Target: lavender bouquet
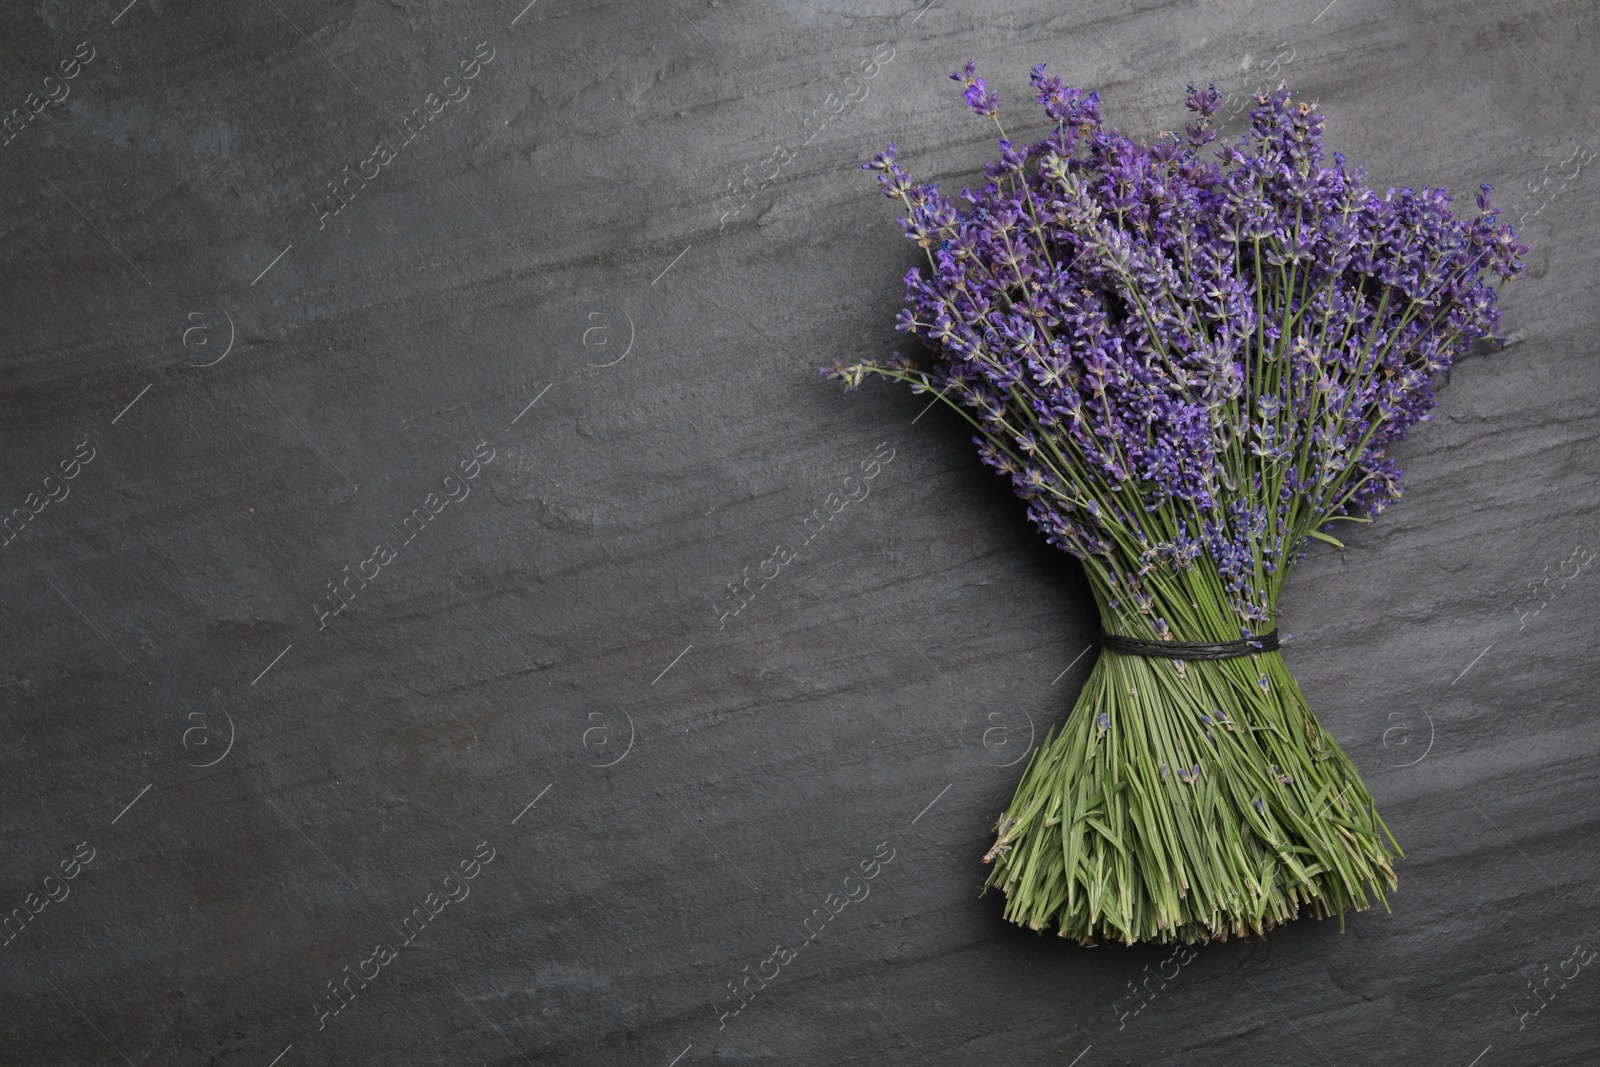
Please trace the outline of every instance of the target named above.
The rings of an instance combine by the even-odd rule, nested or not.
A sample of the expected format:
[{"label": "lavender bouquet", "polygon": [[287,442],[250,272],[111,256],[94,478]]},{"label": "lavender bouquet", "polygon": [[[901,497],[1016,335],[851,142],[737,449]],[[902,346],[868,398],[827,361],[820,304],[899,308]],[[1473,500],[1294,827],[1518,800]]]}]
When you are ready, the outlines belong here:
[{"label": "lavender bouquet", "polygon": [[1312,537],[1335,544],[1336,522],[1367,522],[1400,494],[1400,470],[1385,451],[1434,407],[1433,379],[1475,340],[1493,337],[1500,315],[1487,274],[1506,282],[1523,272],[1514,228],[1498,224],[1483,184],[1472,219],[1456,219],[1444,189],[1371,191],[1339,152],[1324,166],[1322,115],[1283,88],[1256,95],[1249,135],[1205,153],[1221,98],[1215,87],[1188,90],[1186,133],[1137,142],[1103,125],[1098,99],[1034,68],[1031,86],[1053,128],[1031,146],[1005,139],[994,93],[969,63],[954,74],[972,111],[999,127],[999,160],[986,168],[987,185],[951,198],[898,167],[893,144],[865,166],[907,213],[899,224],[929,262],[908,272],[897,328],[926,341],[933,363],[920,367],[902,355],[821,370],[853,390],[871,373],[935,394],[971,423],[982,461],[1009,478],[1048,541],[1082,561],[1099,611],[1103,647],[1074,709],[1034,752],[986,859],[1011,921],[1080,941],[1196,941],[1263,932],[1300,914],[1321,917],[1386,901],[1399,851],[1352,763],[1317,722],[1278,651],[1276,600]]}]

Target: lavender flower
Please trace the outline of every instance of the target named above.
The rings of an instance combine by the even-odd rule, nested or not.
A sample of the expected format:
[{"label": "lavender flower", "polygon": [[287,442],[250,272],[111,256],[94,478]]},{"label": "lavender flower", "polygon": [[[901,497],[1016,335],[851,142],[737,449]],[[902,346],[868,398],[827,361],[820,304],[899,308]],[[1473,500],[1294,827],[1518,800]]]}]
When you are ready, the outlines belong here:
[{"label": "lavender flower", "polygon": [[[1029,84],[1048,124],[1037,142],[1013,139],[1000,124],[998,95],[969,61],[952,74],[970,111],[995,123],[999,151],[978,182],[952,195],[902,169],[894,142],[863,166],[904,212],[898,224],[926,262],[907,271],[896,328],[927,348],[927,357],[836,363],[820,372],[853,391],[871,374],[902,381],[951,405],[970,425],[981,462],[1008,480],[1046,540],[1082,561],[1105,631],[1151,641],[1248,643],[1249,655],[1210,663],[1101,654],[1071,718],[1038,751],[1013,802],[991,883],[1005,886],[1008,918],[1082,940],[1193,940],[1258,932],[1299,913],[1338,914],[1393,885],[1396,850],[1349,760],[1319,728],[1277,652],[1263,649],[1285,581],[1313,538],[1333,542],[1338,522],[1369,522],[1400,496],[1402,472],[1389,451],[1435,409],[1434,383],[1476,341],[1499,338],[1498,288],[1521,275],[1526,247],[1499,217],[1485,183],[1464,215],[1442,188],[1370,190],[1363,169],[1324,149],[1324,116],[1284,88],[1256,94],[1247,135],[1221,142],[1213,122],[1224,97],[1215,86],[1187,88],[1185,130],[1136,141],[1105,123],[1098,98],[1034,66]],[[1204,784],[1199,764],[1174,770],[1189,790],[1158,788],[1174,771],[1163,760],[1189,743],[1175,707],[1179,695],[1214,746],[1216,724],[1235,734]],[[1273,789],[1277,829],[1258,834],[1266,790]],[[1123,711],[1116,752],[1096,745]],[[1186,808],[1180,820],[1151,810],[1154,797]],[[1306,782],[1295,785],[1279,764],[1302,767]]]},{"label": "lavender flower", "polygon": [[[1290,564],[1339,520],[1369,520],[1400,496],[1400,471],[1386,451],[1436,406],[1431,382],[1475,340],[1493,336],[1501,315],[1485,276],[1517,277],[1527,250],[1490,207],[1488,184],[1477,191],[1477,215],[1458,220],[1443,189],[1371,191],[1339,152],[1324,164],[1323,116],[1284,89],[1256,95],[1250,134],[1203,157],[1221,94],[1189,87],[1187,132],[1138,143],[1102,122],[1098,96],[1065,85],[1039,65],[1032,72],[1033,93],[1055,128],[1025,148],[1004,137],[985,186],[950,197],[935,184],[916,183],[897,163],[894,143],[868,163],[888,197],[905,204],[904,233],[924,249],[929,267],[905,275],[906,308],[896,326],[935,349],[933,365],[920,369],[902,357],[822,370],[853,389],[868,372],[901,378],[953,402],[974,425],[985,462],[1010,479],[1046,538],[1105,576],[1132,571],[1126,592],[1149,593],[1154,568],[1181,575],[1207,559],[1246,628],[1266,622]],[[952,75],[973,113],[998,120],[998,99],[970,61]],[[1140,607],[1147,629],[1154,617],[1174,614]]]},{"label": "lavender flower", "polygon": [[981,117],[989,117],[995,115],[998,109],[998,93],[988,89],[984,79],[975,76],[975,61],[969,60],[962,69],[951,74],[950,78],[964,83],[964,98],[972,112]]}]

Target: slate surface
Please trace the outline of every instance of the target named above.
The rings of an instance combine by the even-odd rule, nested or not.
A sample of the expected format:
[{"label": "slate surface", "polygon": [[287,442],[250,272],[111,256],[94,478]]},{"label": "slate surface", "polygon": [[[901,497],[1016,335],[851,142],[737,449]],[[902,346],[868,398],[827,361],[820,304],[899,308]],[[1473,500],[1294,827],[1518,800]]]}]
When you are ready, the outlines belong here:
[{"label": "slate surface", "polygon": [[[0,38],[4,201],[0,507],[38,506],[0,557],[2,904],[30,916],[0,949],[0,1062],[7,1064],[1185,1064],[1592,1065],[1600,1056],[1600,979],[1578,961],[1600,942],[1595,804],[1596,412],[1596,175],[1600,9],[1584,3],[815,3],[351,3],[39,2],[7,9]],[[1101,92],[1111,121],[1150,133],[1180,121],[1182,86],[1207,79],[1238,95],[1286,77],[1328,114],[1329,139],[1385,186],[1492,182],[1531,246],[1530,276],[1503,295],[1511,347],[1458,365],[1436,421],[1403,447],[1409,493],[1376,524],[1303,564],[1283,604],[1301,686],[1358,763],[1407,854],[1391,907],[1202,949],[1182,968],[1163,948],[1076,948],[1005,924],[979,861],[1030,742],[1061,716],[1089,668],[1093,615],[1076,565],[1044,545],[949,415],[887,386],[845,396],[813,375],[818,362],[889,350],[908,247],[858,163],[892,137],[920,176],[969,181],[993,144],[944,76],[969,55],[981,60],[1020,130],[1027,68],[1036,61]],[[731,587],[782,543],[802,548],[737,616]],[[804,921],[864,865],[876,878],[812,940]],[[867,471],[869,494],[824,524],[805,518]]]}]

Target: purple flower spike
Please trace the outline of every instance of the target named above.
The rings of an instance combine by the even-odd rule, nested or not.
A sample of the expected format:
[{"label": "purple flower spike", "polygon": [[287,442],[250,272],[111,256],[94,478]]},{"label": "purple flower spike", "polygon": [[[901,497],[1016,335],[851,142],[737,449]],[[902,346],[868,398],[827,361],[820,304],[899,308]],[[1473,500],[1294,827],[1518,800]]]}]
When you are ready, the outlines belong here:
[{"label": "purple flower spike", "polygon": [[973,113],[981,117],[989,117],[998,113],[998,92],[988,89],[983,78],[977,78],[964,90],[963,97]]},{"label": "purple flower spike", "polygon": [[885,150],[877,154],[868,162],[861,164],[862,169],[878,171],[885,174],[889,173],[893,166],[897,150],[894,141],[889,141],[886,146]]},{"label": "purple flower spike", "polygon": [[1185,101],[1187,109],[1197,112],[1204,118],[1208,119],[1215,115],[1219,109],[1224,96],[1213,83],[1204,90],[1198,90],[1192,82],[1188,87]]},{"label": "purple flower spike", "polygon": [[962,82],[965,86],[963,96],[970,109],[979,117],[990,117],[998,112],[998,95],[996,91],[989,90],[984,79],[976,76],[975,69],[975,61],[969,59],[962,68],[950,74],[950,79]]},{"label": "purple flower spike", "polygon": [[[1474,343],[1498,337],[1500,285],[1522,276],[1527,247],[1493,209],[1489,184],[1477,188],[1476,213],[1438,187],[1370,189],[1364,170],[1324,146],[1324,115],[1283,86],[1257,94],[1244,132],[1224,139],[1215,125],[1224,97],[1216,86],[1188,86],[1180,130],[1132,138],[1104,121],[1098,94],[1067,84],[1036,64],[1028,85],[1043,114],[1036,140],[1023,139],[1012,120],[980,179],[950,195],[902,170],[892,144],[866,164],[916,247],[895,329],[922,342],[922,355],[829,366],[824,375],[854,390],[868,373],[896,379],[957,409],[984,465],[1006,480],[1047,542],[1081,561],[1105,633],[1147,643],[1145,662],[1123,675],[1127,652],[1106,650],[1063,728],[1044,742],[1012,805],[1015,815],[1090,803],[1107,825],[1041,817],[998,844],[991,884],[1006,888],[1009,918],[1085,941],[1189,941],[1256,933],[1302,911],[1324,916],[1366,904],[1359,882],[1381,891],[1394,884],[1393,851],[1350,762],[1313,729],[1310,709],[1264,639],[1279,628],[1276,606],[1290,571],[1317,538],[1337,544],[1401,497],[1397,445],[1435,412],[1435,386]],[[1243,799],[1257,816],[1207,823],[1205,846],[1248,861],[1206,893],[1151,892],[1159,876],[1191,861],[1186,852],[1130,876],[1123,861],[1133,841],[1142,860],[1175,847],[1133,806],[1170,801],[1201,814]],[[969,61],[951,74],[972,113],[994,119],[999,99]],[[1216,662],[1165,656],[1162,642],[1206,645],[1243,640],[1245,653]],[[1312,881],[1267,887],[1255,877],[1289,848]],[[1114,800],[1113,782],[1146,787],[1153,771],[1160,788]]]}]

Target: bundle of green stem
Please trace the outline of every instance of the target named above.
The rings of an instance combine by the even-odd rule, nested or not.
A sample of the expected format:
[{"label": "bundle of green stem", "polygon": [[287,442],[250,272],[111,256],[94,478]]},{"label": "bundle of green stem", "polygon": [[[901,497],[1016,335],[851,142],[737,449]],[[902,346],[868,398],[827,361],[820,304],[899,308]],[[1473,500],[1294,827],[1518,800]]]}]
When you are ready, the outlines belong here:
[{"label": "bundle of green stem", "polygon": [[[1375,195],[1339,154],[1322,166],[1322,116],[1281,88],[1257,96],[1250,135],[1201,160],[1221,94],[1189,87],[1187,136],[1135,143],[1102,125],[1097,101],[1038,68],[1032,86],[1054,128],[1041,142],[1021,148],[1003,137],[984,189],[952,198],[909,179],[890,148],[865,165],[907,213],[900,224],[929,262],[905,275],[906,306],[897,325],[934,349],[931,368],[902,357],[822,369],[851,389],[875,374],[936,394],[975,428],[980,457],[1010,480],[1047,539],[1083,562],[1105,634],[1127,639],[1102,650],[1076,706],[1033,755],[986,859],[1011,921],[1088,943],[1217,939],[1263,932],[1292,917],[1337,915],[1387,900],[1399,851],[1352,763],[1313,716],[1275,644],[1279,592],[1312,537],[1333,543],[1333,521],[1366,522],[1399,496],[1400,471],[1384,449],[1431,415],[1433,377],[1498,324],[1496,293],[1479,275],[1518,276],[1524,247],[1490,209],[1483,185],[1475,218],[1456,220],[1442,188]],[[994,94],[968,65],[956,73],[972,111],[998,121]],[[1199,645],[1220,646],[1221,658],[1193,659]]]},{"label": "bundle of green stem", "polygon": [[[1369,888],[1381,901],[1396,882],[1390,861],[1400,850],[1376,811],[1355,767],[1313,716],[1278,650],[1213,661],[1166,660],[1102,650],[1073,711],[1033,753],[1011,806],[1000,819],[988,884],[1005,890],[1007,918],[1038,931],[1054,924],[1060,934],[1089,945],[1104,940],[1194,941],[1263,932],[1296,915],[1328,916],[1367,906]],[[1179,625],[1185,641],[1225,641],[1226,620],[1215,612],[1207,625]],[[1178,583],[1153,581],[1158,610],[1168,611],[1180,601],[1196,615]],[[1096,582],[1104,629],[1115,631],[1104,592]]]}]

